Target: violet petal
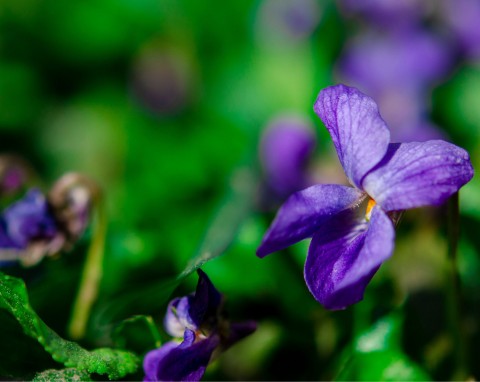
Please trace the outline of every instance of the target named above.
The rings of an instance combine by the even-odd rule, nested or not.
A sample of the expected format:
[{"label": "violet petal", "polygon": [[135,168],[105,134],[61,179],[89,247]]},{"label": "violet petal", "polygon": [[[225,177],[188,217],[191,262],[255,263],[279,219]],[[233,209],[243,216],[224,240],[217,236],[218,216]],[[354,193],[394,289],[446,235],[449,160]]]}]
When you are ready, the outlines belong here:
[{"label": "violet petal", "polygon": [[423,142],[416,142],[397,144],[391,144],[385,157],[377,167],[364,178],[363,187],[374,200],[386,211],[401,210],[431,205],[439,205],[456,192],[473,177],[473,169],[467,152],[463,149],[445,141],[437,140]]},{"label": "violet petal", "polygon": [[305,280],[310,291],[313,295],[325,308],[333,310],[342,309],[361,300],[368,283],[383,262],[393,253],[395,232],[393,224],[386,214],[379,206],[374,206],[370,221],[366,223],[365,219],[354,219],[351,213],[343,215],[341,219],[336,219],[315,234],[312,240],[305,265]]},{"label": "violet petal", "polygon": [[3,212],[3,216],[6,232],[17,249],[25,249],[32,240],[42,239],[51,240],[57,233],[58,229],[55,221],[49,209],[47,201],[44,195],[36,189],[32,189],[21,199],[11,205]]},{"label": "violet petal", "polygon": [[222,343],[223,350],[227,349],[231,346],[245,337],[253,333],[257,328],[256,322],[252,321],[246,321],[248,322],[234,323],[230,323],[229,333],[228,337],[224,343]]},{"label": "violet petal", "polygon": [[144,372],[145,374],[144,381],[156,381],[158,378],[158,368],[163,358],[173,349],[179,346],[179,343],[175,341],[169,341],[164,344],[159,348],[151,351],[146,354],[144,358],[143,365]]},{"label": "violet petal", "polygon": [[257,256],[262,257],[285,248],[306,238],[311,237],[318,228],[333,217],[340,212],[352,207],[360,201],[363,195],[361,191],[351,187],[336,185],[315,185],[293,194],[287,200],[282,206],[264,237],[260,246],[257,251]]},{"label": "violet petal", "polygon": [[348,87],[344,85],[336,85],[325,89],[320,92],[314,106],[314,110],[323,122],[330,133],[340,161],[350,182],[360,189],[363,176],[380,161],[386,153],[390,139],[390,133],[378,110],[377,105],[373,99],[365,95],[355,88]]},{"label": "violet petal", "polygon": [[167,333],[174,337],[182,337],[184,334],[186,328],[196,331],[199,327],[198,325],[197,327],[191,318],[189,313],[191,302],[193,296],[189,295],[184,297],[178,298],[173,299],[168,305],[166,314],[164,320],[164,326]]},{"label": "violet petal", "polygon": [[219,338],[217,334],[194,342],[195,338],[195,334],[191,331],[187,330],[185,333],[185,339],[180,345],[174,346],[172,342],[168,342],[160,348],[152,351],[147,354],[144,362],[145,380],[158,381],[199,381],[202,377],[209,362],[212,354],[215,349],[219,344]]},{"label": "violet petal", "polygon": [[212,283],[206,274],[200,269],[196,269],[199,277],[195,294],[191,301],[189,309],[189,315],[193,323],[198,327],[199,327],[205,322],[215,318],[217,316],[217,312],[221,304],[222,296]]}]

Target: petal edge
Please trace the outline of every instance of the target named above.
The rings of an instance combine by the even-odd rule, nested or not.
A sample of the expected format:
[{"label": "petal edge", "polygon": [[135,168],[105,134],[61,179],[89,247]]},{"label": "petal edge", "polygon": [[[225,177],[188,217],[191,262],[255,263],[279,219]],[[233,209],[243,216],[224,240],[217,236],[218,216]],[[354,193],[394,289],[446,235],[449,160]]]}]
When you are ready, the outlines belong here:
[{"label": "petal edge", "polygon": [[386,152],[390,141],[390,131],[381,117],[375,101],[355,88],[342,85],[337,85],[321,90],[314,105],[314,110],[323,122],[331,136],[340,161],[350,182],[358,188],[361,188],[361,182],[364,176],[382,159]]},{"label": "petal edge", "polygon": [[261,244],[257,251],[257,256],[262,257],[285,248],[306,238],[311,237],[320,226],[337,214],[356,205],[362,200],[364,193],[352,187],[336,185],[315,185],[291,195],[279,210],[274,220],[264,236]]}]

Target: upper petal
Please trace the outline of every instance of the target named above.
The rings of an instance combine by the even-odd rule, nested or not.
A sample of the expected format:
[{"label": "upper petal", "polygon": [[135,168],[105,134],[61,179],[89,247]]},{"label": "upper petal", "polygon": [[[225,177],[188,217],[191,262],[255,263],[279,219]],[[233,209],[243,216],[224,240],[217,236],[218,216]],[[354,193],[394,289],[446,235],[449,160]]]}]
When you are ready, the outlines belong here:
[{"label": "upper petal", "polygon": [[200,269],[196,269],[199,277],[195,294],[191,301],[189,309],[189,315],[191,319],[196,325],[197,327],[201,327],[206,322],[216,322],[216,317],[222,301],[222,296],[218,290],[215,287],[206,274]]},{"label": "upper petal", "polygon": [[167,308],[166,314],[163,321],[166,332],[173,337],[181,337],[184,335],[185,329],[195,330],[194,331],[199,329],[199,325],[196,325],[191,318],[189,313],[191,302],[193,298],[192,294],[180,298],[176,298],[170,301]]},{"label": "upper petal", "polygon": [[473,169],[467,152],[463,149],[445,141],[437,140],[423,142],[416,142],[397,144],[391,144],[385,157],[377,167],[364,178],[363,187],[367,192],[385,211],[400,210],[430,205],[440,205],[449,197],[456,192],[473,177]]},{"label": "upper petal", "polygon": [[342,85],[337,85],[325,89],[320,92],[314,106],[314,110],[323,122],[330,133],[340,161],[350,182],[360,189],[363,176],[380,161],[386,153],[390,139],[390,133],[379,113],[377,105],[374,100],[356,89]]},{"label": "upper petal", "polygon": [[196,270],[199,276],[195,294],[173,299],[168,305],[166,314],[164,320],[164,326],[167,332],[174,337],[180,337],[184,334],[186,328],[195,331],[202,329],[212,330],[217,323],[218,311],[221,305],[222,300],[222,296],[211,282],[206,273],[200,269]]},{"label": "upper petal", "polygon": [[395,234],[393,224],[386,214],[379,206],[374,206],[369,223],[364,220],[353,219],[352,214],[344,214],[341,218],[331,222],[313,236],[305,266],[305,280],[310,291],[319,302],[327,309],[342,309],[361,300],[367,285],[383,261],[390,257],[393,251]]},{"label": "upper petal", "polygon": [[311,236],[325,222],[340,212],[350,208],[359,202],[363,195],[361,191],[350,187],[337,185],[315,185],[293,194],[287,200],[282,206],[264,237],[260,246],[257,251],[257,256],[262,257],[274,252],[285,248],[299,241]]}]

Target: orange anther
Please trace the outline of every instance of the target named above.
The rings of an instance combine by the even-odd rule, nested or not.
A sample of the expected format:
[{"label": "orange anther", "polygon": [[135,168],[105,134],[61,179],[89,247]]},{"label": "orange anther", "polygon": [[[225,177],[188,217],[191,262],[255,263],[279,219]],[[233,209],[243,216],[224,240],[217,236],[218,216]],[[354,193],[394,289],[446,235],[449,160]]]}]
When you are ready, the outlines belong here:
[{"label": "orange anther", "polygon": [[369,199],[366,210],[366,220],[369,221],[371,217],[371,215],[373,208],[376,204],[375,200],[371,199]]}]

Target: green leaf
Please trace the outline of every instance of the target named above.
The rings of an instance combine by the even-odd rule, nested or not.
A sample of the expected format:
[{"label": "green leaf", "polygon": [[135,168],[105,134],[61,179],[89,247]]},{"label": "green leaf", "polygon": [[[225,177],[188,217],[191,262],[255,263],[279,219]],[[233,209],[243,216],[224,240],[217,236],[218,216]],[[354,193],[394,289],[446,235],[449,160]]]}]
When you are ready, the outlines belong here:
[{"label": "green leaf", "polygon": [[430,380],[428,374],[406,356],[401,349],[402,320],[400,316],[394,313],[379,320],[367,330],[363,332],[354,340],[353,344],[348,353],[344,355],[345,360],[335,380],[343,381],[346,380],[355,380],[364,381],[368,380],[397,381],[423,381]]},{"label": "green leaf", "polygon": [[[218,210],[214,216],[196,255],[192,258],[182,272],[178,276],[148,285],[140,289],[125,293],[118,297],[97,305],[103,309],[97,313],[97,322],[102,330],[113,321],[118,320],[135,312],[141,314],[156,312],[167,300],[181,281],[207,262],[222,255],[235,238],[242,224],[250,215],[253,207],[256,184],[256,179],[247,165],[238,168],[232,175],[228,191]],[[132,312],[133,308],[138,309]]]},{"label": "green leaf", "polygon": [[230,182],[230,192],[226,197],[214,218],[208,230],[196,256],[192,258],[184,270],[179,277],[180,280],[187,276],[207,262],[221,255],[233,241],[241,225],[251,213],[253,204],[256,181],[250,170],[246,167],[240,167],[234,173]]},{"label": "green leaf", "polygon": [[92,381],[88,372],[84,370],[80,370],[73,368],[67,368],[62,370],[50,369],[36,374],[32,381],[35,382],[46,382],[55,381],[59,382],[76,381]]},{"label": "green leaf", "polygon": [[355,351],[361,353],[365,353],[382,350],[399,350],[401,338],[401,330],[402,320],[398,315],[392,314],[379,320],[368,330],[360,334],[355,341]]},{"label": "green leaf", "polygon": [[117,347],[131,350],[138,354],[143,354],[153,348],[159,348],[161,345],[160,335],[156,326],[151,316],[147,316],[139,315],[140,316],[135,316],[121,322],[114,330],[112,336]]},{"label": "green leaf", "polygon": [[22,327],[25,334],[37,340],[55,361],[59,362],[70,368],[74,368],[92,373],[105,374],[111,379],[121,378],[136,371],[140,361],[137,356],[129,352],[104,348],[88,351],[81,347],[75,342],[64,340],[41,320],[29,304],[26,287],[22,280],[0,273],[0,307],[12,314]]},{"label": "green leaf", "polygon": [[375,351],[367,353],[358,353],[354,356],[350,358],[347,364],[334,380],[340,381],[426,381],[430,380],[429,376],[418,366],[399,351],[387,351]]}]

